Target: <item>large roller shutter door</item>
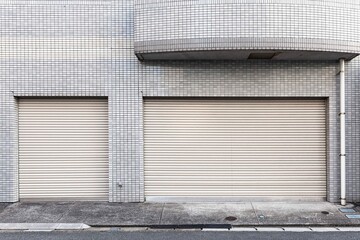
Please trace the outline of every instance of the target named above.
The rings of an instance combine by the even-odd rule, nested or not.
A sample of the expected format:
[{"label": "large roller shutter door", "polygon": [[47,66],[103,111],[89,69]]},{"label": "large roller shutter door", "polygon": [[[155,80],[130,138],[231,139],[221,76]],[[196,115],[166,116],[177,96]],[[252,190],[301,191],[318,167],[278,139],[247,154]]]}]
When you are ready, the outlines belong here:
[{"label": "large roller shutter door", "polygon": [[144,108],[145,172],[145,194],[148,200],[156,200],[193,197],[237,199],[246,198],[262,198],[308,200],[323,200],[326,195],[326,121],[325,102],[321,100],[192,100],[150,99],[145,101]]},{"label": "large roller shutter door", "polygon": [[83,98],[65,99],[50,98],[29,99],[25,98],[19,100],[19,186],[20,199],[67,200],[108,200],[108,112],[106,99],[87,99]]}]

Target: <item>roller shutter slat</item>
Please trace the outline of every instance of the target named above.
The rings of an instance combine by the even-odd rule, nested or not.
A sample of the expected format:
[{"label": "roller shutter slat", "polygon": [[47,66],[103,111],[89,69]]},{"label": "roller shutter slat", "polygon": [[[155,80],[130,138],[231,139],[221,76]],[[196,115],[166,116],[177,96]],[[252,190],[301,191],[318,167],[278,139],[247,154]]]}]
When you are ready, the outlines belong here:
[{"label": "roller shutter slat", "polygon": [[36,98],[27,99],[19,99],[19,177],[20,199],[56,200],[60,199],[69,200],[85,200],[104,201],[108,200],[108,128],[108,120],[107,99],[73,98]]},{"label": "roller shutter slat", "polygon": [[325,102],[321,100],[202,100],[185,99],[181,100],[157,99],[147,99],[144,104],[144,134],[145,192],[146,198],[189,197],[257,197],[286,198],[306,200],[325,198],[326,194],[326,121]]}]

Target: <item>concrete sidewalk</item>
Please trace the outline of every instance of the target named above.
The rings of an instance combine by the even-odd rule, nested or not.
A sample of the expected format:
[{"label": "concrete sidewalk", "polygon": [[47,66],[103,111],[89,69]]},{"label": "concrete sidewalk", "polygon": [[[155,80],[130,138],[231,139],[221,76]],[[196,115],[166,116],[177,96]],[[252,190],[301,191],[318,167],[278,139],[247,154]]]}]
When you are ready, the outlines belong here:
[{"label": "concrete sidewalk", "polygon": [[[359,209],[350,205],[346,208],[354,209],[355,213],[343,213],[339,211],[340,206],[325,202],[317,203],[297,203],[263,202],[225,203],[188,203],[184,204],[176,203],[117,203],[95,202],[56,202],[28,203],[24,202],[7,205],[3,205],[0,209],[0,223],[83,223],[93,226],[141,226],[164,227],[178,226],[189,227],[196,225],[220,225],[243,226],[351,226],[360,225],[360,219],[349,219],[346,214],[354,215],[359,215]],[[227,217],[235,217],[232,219],[227,219]]]}]

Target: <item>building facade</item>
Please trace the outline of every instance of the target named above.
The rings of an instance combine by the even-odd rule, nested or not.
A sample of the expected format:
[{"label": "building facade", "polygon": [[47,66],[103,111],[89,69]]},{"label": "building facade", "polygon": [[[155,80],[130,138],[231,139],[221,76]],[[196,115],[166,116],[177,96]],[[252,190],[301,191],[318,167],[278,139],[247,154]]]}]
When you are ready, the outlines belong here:
[{"label": "building facade", "polygon": [[346,94],[346,199],[351,202],[360,201],[360,57],[360,28],[360,4],[350,0],[146,0],[1,0],[0,5],[0,195],[0,202],[14,202],[24,200],[102,200],[114,202],[173,201],[234,201],[253,200],[325,201],[338,202],[340,198],[340,107],[339,60],[345,58]]}]

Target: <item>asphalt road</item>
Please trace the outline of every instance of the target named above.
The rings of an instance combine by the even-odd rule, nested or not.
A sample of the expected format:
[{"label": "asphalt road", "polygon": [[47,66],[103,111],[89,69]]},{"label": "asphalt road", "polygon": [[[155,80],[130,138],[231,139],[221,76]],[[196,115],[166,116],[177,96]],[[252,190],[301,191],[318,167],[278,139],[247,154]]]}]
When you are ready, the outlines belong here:
[{"label": "asphalt road", "polygon": [[211,232],[181,231],[142,232],[91,232],[87,231],[88,232],[28,232],[6,233],[0,233],[0,239],[3,240],[66,240],[108,240],[112,239],[123,240],[250,240],[290,240],[340,240],[360,240],[360,232],[335,232],[315,233],[279,232]]}]

